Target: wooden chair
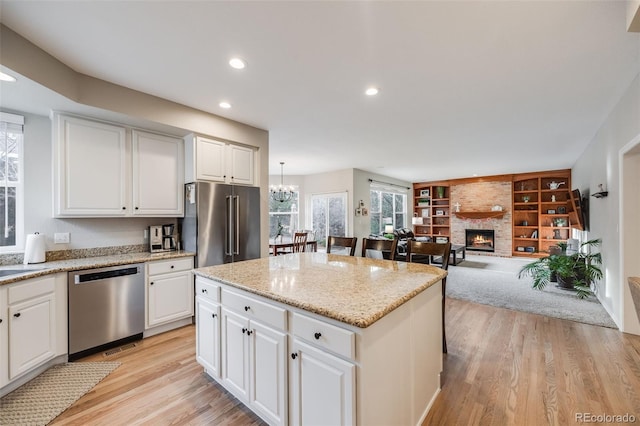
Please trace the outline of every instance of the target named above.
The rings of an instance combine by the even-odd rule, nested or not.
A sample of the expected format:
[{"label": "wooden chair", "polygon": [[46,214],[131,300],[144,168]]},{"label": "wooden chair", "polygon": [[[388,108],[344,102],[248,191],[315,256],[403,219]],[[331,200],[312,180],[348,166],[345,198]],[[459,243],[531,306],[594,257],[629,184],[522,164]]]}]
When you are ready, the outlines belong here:
[{"label": "wooden chair", "polygon": [[397,239],[370,239],[364,238],[362,242],[362,257],[370,257],[367,252],[369,250],[377,251],[378,252],[382,252],[383,255],[388,252],[388,254],[384,259],[394,260],[396,252],[398,241]]},{"label": "wooden chair", "polygon": [[336,252],[336,249],[342,248],[349,251],[349,256],[354,256],[357,242],[357,237],[345,237],[329,236],[328,239],[326,253],[331,253],[332,249]]},{"label": "wooden chair", "polygon": [[[451,243],[418,242],[413,240],[409,240],[407,246],[407,262],[425,262],[431,264],[434,257],[442,258],[442,263],[437,265],[447,271],[449,262],[451,249]],[[442,324],[443,346],[443,353],[447,353],[447,349],[445,329],[445,306],[446,284],[446,277],[442,279]],[[413,255],[417,255],[415,259]],[[417,257],[421,255],[421,259]]]},{"label": "wooden chair", "polygon": [[305,232],[295,232],[294,234],[292,251],[293,253],[300,252],[304,252],[306,248],[307,238],[308,234]]}]

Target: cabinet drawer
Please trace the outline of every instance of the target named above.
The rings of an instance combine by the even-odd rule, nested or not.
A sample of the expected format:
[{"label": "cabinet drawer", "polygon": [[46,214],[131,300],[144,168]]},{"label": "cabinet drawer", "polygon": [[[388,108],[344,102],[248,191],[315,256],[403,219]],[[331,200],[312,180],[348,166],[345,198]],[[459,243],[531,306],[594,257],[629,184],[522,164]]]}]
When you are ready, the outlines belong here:
[{"label": "cabinet drawer", "polygon": [[292,313],[291,322],[291,331],[295,336],[327,349],[351,359],[355,359],[355,334],[348,330],[296,313]]},{"label": "cabinet drawer", "polygon": [[8,304],[10,305],[29,299],[54,292],[55,288],[55,279],[53,275],[48,277],[31,279],[25,282],[13,285],[8,288]]},{"label": "cabinet drawer", "polygon": [[185,258],[181,258],[158,261],[148,262],[148,275],[153,275],[174,272],[190,270],[193,268],[193,257],[189,257]]},{"label": "cabinet drawer", "polygon": [[201,277],[197,276],[195,284],[196,290],[196,296],[203,297],[214,302],[220,302],[220,286],[211,281]]},{"label": "cabinet drawer", "polygon": [[239,312],[250,319],[254,319],[286,331],[287,317],[287,311],[283,309],[244,295],[224,289],[221,292],[222,305],[228,308]]}]

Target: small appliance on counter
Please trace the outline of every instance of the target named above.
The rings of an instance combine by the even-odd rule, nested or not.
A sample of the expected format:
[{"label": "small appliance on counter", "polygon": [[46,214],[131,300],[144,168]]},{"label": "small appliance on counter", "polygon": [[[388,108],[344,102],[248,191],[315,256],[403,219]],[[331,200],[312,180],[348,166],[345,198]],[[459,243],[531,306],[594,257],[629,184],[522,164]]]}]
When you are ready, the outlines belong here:
[{"label": "small appliance on counter", "polygon": [[174,234],[175,225],[171,224],[165,225],[149,226],[149,244],[150,252],[160,252],[173,251],[177,250],[176,243],[176,238]]}]

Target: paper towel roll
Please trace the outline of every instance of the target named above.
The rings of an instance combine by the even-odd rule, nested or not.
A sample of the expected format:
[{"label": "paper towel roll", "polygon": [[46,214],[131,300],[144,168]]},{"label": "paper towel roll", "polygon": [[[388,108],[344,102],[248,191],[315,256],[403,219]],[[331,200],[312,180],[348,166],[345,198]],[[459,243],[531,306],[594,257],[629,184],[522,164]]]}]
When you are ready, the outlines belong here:
[{"label": "paper towel roll", "polygon": [[44,235],[37,233],[27,235],[26,240],[24,256],[24,264],[36,263],[40,263],[45,262],[45,240]]}]

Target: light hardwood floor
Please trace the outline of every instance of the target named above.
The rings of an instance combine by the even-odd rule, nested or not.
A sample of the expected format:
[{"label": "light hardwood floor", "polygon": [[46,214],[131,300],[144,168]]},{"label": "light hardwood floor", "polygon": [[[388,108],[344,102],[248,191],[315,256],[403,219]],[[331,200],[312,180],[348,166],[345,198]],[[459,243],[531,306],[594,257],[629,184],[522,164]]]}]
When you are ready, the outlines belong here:
[{"label": "light hardwood floor", "polygon": [[[481,305],[453,299],[447,299],[447,329],[449,353],[445,357],[442,389],[424,424],[429,425],[576,425],[576,413],[616,415],[632,414],[640,424],[640,337],[624,334],[616,330]],[[135,425],[139,424],[160,425],[246,425],[261,424],[260,420],[228,393],[207,378],[195,360],[194,326],[189,326],[144,340],[138,347],[109,357],[98,354],[81,360],[119,360],[123,364],[51,424],[58,425]]]}]

